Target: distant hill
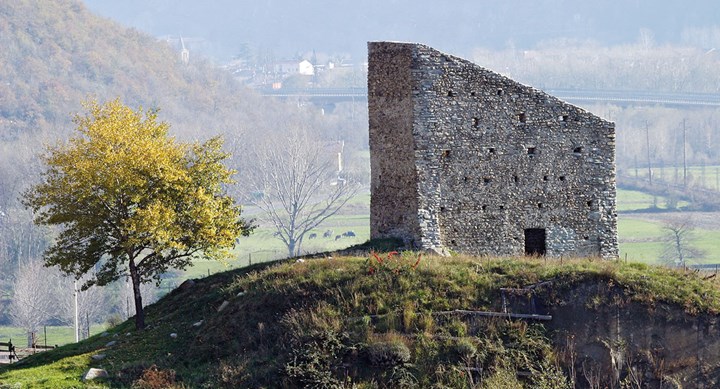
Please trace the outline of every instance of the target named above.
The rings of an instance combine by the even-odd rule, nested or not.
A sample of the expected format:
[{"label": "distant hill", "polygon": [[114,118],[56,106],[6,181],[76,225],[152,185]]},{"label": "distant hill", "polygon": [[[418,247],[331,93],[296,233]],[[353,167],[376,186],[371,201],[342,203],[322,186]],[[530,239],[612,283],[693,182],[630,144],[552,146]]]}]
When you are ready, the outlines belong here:
[{"label": "distant hill", "polygon": [[[227,150],[241,157],[255,138],[287,130],[287,124],[300,122],[309,127],[323,129],[318,113],[262,97],[240,85],[228,74],[217,69],[197,56],[191,56],[189,63],[183,63],[177,51],[147,35],[93,14],[78,0],[14,0],[0,2],[0,269],[13,269],[13,263],[41,256],[50,234],[32,227],[32,216],[19,204],[18,197],[29,182],[36,180],[41,169],[38,156],[42,152],[43,144],[54,143],[65,137],[74,126],[71,120],[75,113],[85,113],[81,103],[91,97],[101,101],[118,98],[131,107],[160,108],[160,118],[171,124],[171,134],[187,139],[204,139],[217,134],[224,134]],[[5,277],[0,282],[1,289],[11,277]]]},{"label": "distant hill", "polygon": [[129,106],[161,107],[161,117],[171,122],[176,132],[184,133],[227,132],[244,130],[248,122],[261,127],[263,122],[259,106],[264,110],[278,110],[259,101],[259,97],[238,85],[227,75],[214,69],[198,58],[192,58],[187,66],[181,62],[180,55],[167,45],[133,29],[124,28],[109,20],[92,14],[79,0],[19,0],[0,3],[0,114],[0,139],[7,140],[27,131],[56,133],[68,127],[70,114],[81,110],[81,102],[89,97],[104,100],[119,97]]}]

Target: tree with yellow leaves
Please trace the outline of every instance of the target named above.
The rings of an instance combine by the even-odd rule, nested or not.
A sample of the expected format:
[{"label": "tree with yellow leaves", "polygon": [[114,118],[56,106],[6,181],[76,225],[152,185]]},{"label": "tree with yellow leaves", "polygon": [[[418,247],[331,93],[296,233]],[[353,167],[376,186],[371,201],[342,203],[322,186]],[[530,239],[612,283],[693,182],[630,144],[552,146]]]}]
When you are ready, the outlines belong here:
[{"label": "tree with yellow leaves", "polygon": [[240,217],[241,208],[224,192],[224,185],[232,183],[232,173],[221,163],[229,156],[222,151],[222,140],[215,137],[204,143],[182,144],[168,135],[169,125],[157,120],[157,110],[134,110],[115,100],[101,105],[96,102],[87,103],[89,114],[74,117],[77,133],[65,143],[48,148],[43,158],[47,166],[42,182],[24,192],[24,204],[36,212],[35,224],[61,226],[61,231],[54,243],[45,253],[46,266],[57,265],[65,272],[79,278],[88,273],[94,274],[83,286],[104,285],[123,277],[129,277],[133,285],[136,329],[142,329],[145,325],[140,283],[156,280],[169,269],[185,269],[197,255],[218,259],[226,258],[239,236],[249,234],[253,227]]}]

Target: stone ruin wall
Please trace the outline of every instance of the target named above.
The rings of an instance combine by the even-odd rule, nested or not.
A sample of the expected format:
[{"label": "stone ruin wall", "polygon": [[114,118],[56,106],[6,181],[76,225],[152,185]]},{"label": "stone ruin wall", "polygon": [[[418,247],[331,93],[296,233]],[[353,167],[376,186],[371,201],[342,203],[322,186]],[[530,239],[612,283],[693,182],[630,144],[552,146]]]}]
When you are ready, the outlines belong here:
[{"label": "stone ruin wall", "polygon": [[370,153],[380,158],[371,158],[371,219],[371,237],[397,237],[409,242],[421,234],[417,216],[418,204],[416,167],[414,157],[413,123],[414,99],[412,95],[412,47],[399,45],[385,48],[371,54],[368,66],[368,73],[374,76],[368,80],[368,95],[374,97],[368,99],[369,111],[376,113],[369,116],[369,124],[370,138],[374,140],[370,145]]},{"label": "stone ruin wall", "polygon": [[545,254],[551,256],[600,256],[609,258],[618,256],[617,244],[615,198],[614,125],[581,109],[464,60],[417,44],[374,42],[369,44],[369,96],[372,181],[371,237],[398,236],[420,248],[443,248],[471,254],[520,255],[526,253],[526,229],[541,229],[545,235]]}]

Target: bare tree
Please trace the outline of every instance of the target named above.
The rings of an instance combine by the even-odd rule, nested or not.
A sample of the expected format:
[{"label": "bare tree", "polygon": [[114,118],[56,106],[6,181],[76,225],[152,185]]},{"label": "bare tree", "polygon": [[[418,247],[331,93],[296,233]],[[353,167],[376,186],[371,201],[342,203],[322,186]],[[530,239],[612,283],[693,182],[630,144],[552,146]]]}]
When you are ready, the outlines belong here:
[{"label": "bare tree", "polygon": [[343,176],[338,146],[310,139],[306,132],[298,131],[287,138],[267,142],[258,148],[254,156],[251,184],[255,192],[251,201],[264,211],[266,221],[273,226],[276,231],[275,236],[282,241],[287,248],[289,257],[299,255],[303,240],[307,233],[335,214],[357,193],[358,187]]},{"label": "bare tree", "polygon": [[645,28],[641,28],[639,33],[638,44],[640,48],[644,51],[648,51],[653,47],[655,43],[655,39],[654,34],[650,29]]},{"label": "bare tree", "polygon": [[43,324],[58,316],[58,306],[54,291],[61,274],[56,268],[46,268],[41,260],[33,260],[20,264],[13,285],[14,294],[9,309],[9,316],[14,324],[25,329],[29,332],[37,332]]},{"label": "bare tree", "polygon": [[35,226],[32,222],[32,212],[21,208],[10,208],[4,210],[0,209],[0,269],[6,270],[32,260],[40,257],[50,242],[50,230],[42,226]]},{"label": "bare tree", "polygon": [[[89,288],[81,291],[79,286],[85,283],[91,276],[87,275],[78,280],[76,285],[74,277],[63,277],[60,282],[56,285],[55,293],[59,310],[59,319],[63,322],[69,325],[73,325],[75,312],[74,295],[74,289],[77,284],[78,290],[78,313],[79,319],[82,324],[81,327],[89,326],[93,323],[101,322],[110,310],[107,301],[105,289],[95,286]],[[88,333],[87,330],[82,332]]]},{"label": "bare tree", "polygon": [[688,259],[703,258],[703,252],[693,247],[691,241],[694,225],[692,221],[689,217],[682,217],[678,216],[667,220],[663,228],[665,232],[664,242],[665,248],[661,258],[665,263],[674,264],[678,266],[685,266]]}]

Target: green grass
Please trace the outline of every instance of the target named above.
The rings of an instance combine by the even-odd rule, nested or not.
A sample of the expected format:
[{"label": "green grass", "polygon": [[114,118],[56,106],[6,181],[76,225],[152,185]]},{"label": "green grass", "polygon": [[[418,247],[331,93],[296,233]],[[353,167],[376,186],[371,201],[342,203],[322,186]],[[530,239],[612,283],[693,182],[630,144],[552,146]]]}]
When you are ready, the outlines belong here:
[{"label": "green grass", "polygon": [[[301,247],[302,254],[322,252],[331,252],[368,241],[370,237],[370,226],[369,213],[370,193],[359,193],[350,200],[337,215],[332,216],[306,235]],[[170,282],[176,286],[186,279],[201,277],[220,272],[243,267],[253,264],[271,261],[288,257],[288,250],[282,241],[273,235],[275,229],[265,226],[257,227],[250,236],[240,238],[234,252],[234,258],[223,262],[211,261],[200,259],[194,260],[194,266],[187,269]],[[261,217],[261,212],[258,208],[251,205],[245,205],[243,209],[247,217]],[[348,231],[353,231],[356,236],[336,239],[336,235],[341,235]],[[331,237],[326,238],[322,235],[328,230],[332,231]],[[308,237],[313,233],[317,235],[313,240]]]},{"label": "green grass", "polygon": [[[177,332],[193,339],[201,335],[208,342],[212,336],[227,340],[230,350],[237,346],[230,335],[244,333],[247,325],[257,330],[259,324],[274,326],[280,315],[275,311],[271,320],[257,315],[269,315],[277,300],[291,302],[294,295],[303,296],[302,307],[319,297],[317,293],[339,287],[339,292],[328,292],[336,299],[332,303],[333,311],[343,316],[386,315],[411,300],[421,310],[410,315],[416,319],[403,319],[399,316],[380,326],[396,326],[404,320],[422,320],[422,309],[440,310],[460,306],[491,310],[499,287],[524,285],[546,279],[567,279],[571,284],[598,277],[608,277],[623,285],[632,285],[633,298],[640,302],[668,301],[694,311],[717,312],[719,299],[713,286],[709,292],[700,284],[670,270],[643,267],[632,262],[656,263],[663,250],[663,229],[661,224],[633,218],[633,214],[621,214],[618,223],[621,259],[628,258],[629,263],[574,261],[549,265],[540,261],[511,259],[481,260],[467,257],[423,260],[417,272],[423,276],[416,280],[400,278],[392,287],[379,285],[367,277],[364,258],[347,258],[329,261],[310,261],[306,264],[281,265],[249,277],[243,277],[251,260],[254,269],[259,269],[258,264],[285,256],[285,249],[269,228],[260,228],[250,237],[242,238],[236,250],[236,259],[223,263],[198,259],[196,265],[169,282],[170,288],[188,278],[202,278],[211,275],[196,292],[203,296],[175,292],[147,310],[152,328],[144,333],[135,333],[130,322],[111,330],[111,336],[117,334],[124,345],[116,350],[105,350],[110,356],[102,363],[90,361],[91,350],[102,350],[109,339],[99,337],[33,358],[27,368],[5,372],[0,367],[0,383],[20,383],[26,387],[78,387],[77,375],[92,365],[115,371],[125,371],[134,376],[152,364],[175,368],[185,382],[198,383],[214,379],[207,375],[218,368],[215,358],[193,359],[188,350],[195,350],[199,356],[209,351],[188,340],[170,340],[168,333]],[[321,237],[326,228],[333,230],[335,235],[351,229],[358,235],[354,238],[305,240],[305,251],[335,251],[369,239],[369,218],[367,214],[368,194],[356,197],[346,214],[333,216],[315,231]],[[249,291],[253,289],[262,290],[266,295],[255,304],[243,307],[245,313],[238,312],[231,329],[220,323],[229,319],[215,311],[223,299],[234,299],[240,290]],[[720,263],[720,231],[698,229],[694,238],[695,245],[709,253],[701,262]],[[625,210],[645,209],[652,205],[653,196],[633,191],[618,191],[619,208]],[[48,344],[61,344],[74,341],[71,328],[48,327]],[[5,337],[12,338],[16,344],[24,344],[26,337],[22,330],[0,326],[0,342]],[[261,359],[246,367],[263,375],[277,363]],[[192,323],[200,320],[212,320],[213,331],[193,333]],[[115,379],[113,385],[129,386],[130,382]],[[252,347],[268,347],[266,340]],[[696,297],[700,293],[710,293],[709,298]],[[658,205],[664,205],[664,199],[658,199]],[[33,377],[44,377],[42,383]]]},{"label": "green grass", "polygon": [[628,216],[620,216],[618,222],[618,234],[620,239],[633,240],[652,238],[662,236],[663,232],[663,228],[661,224],[632,218]]},{"label": "green grass", "polygon": [[[700,166],[688,166],[688,185],[700,187],[712,190],[720,191],[720,166],[711,166],[704,167]],[[662,168],[656,167],[653,168],[653,175],[655,179],[679,185],[683,183],[683,169],[681,165],[679,168],[671,167],[666,167]],[[643,169],[638,169],[637,174],[638,178],[647,178],[648,174],[647,168]],[[626,172],[635,178],[635,169],[627,169]]]},{"label": "green grass", "polygon": [[[622,212],[647,210],[655,208],[662,209],[667,209],[667,198],[660,196],[656,196],[639,191],[619,189],[617,191],[617,210]],[[679,201],[677,205],[679,207],[687,206],[689,203],[685,201]]]},{"label": "green grass", "polygon": [[[635,219],[628,215],[621,215],[618,224],[620,259],[627,257],[629,261],[648,263],[661,263],[660,258],[665,249],[668,236],[661,223]],[[692,247],[704,252],[704,257],[688,260],[688,264],[701,263],[720,263],[720,231],[703,229],[696,229],[691,233],[689,241]]]},{"label": "green grass", "polygon": [[664,203],[662,200],[657,198],[657,196],[650,195],[639,191],[625,190],[619,189],[617,192],[617,205],[618,211],[625,211],[643,209],[647,209],[654,205],[659,206]]},{"label": "green grass", "polygon": [[[330,218],[313,232],[318,234],[318,238],[311,240],[306,238],[303,245],[304,252],[320,252],[340,250],[351,245],[361,243],[369,239],[369,217],[368,213],[370,196],[367,192],[353,198],[341,215]],[[175,285],[187,278],[196,278],[223,271],[242,267],[247,265],[287,257],[286,249],[280,240],[274,237],[272,228],[259,228],[250,237],[242,238],[236,249],[236,259],[223,263],[201,260],[195,261],[196,265],[175,281]],[[620,257],[624,259],[627,254],[628,260],[646,263],[656,263],[663,251],[664,232],[661,223],[650,222],[631,217],[632,214],[622,213],[619,218],[618,227]],[[622,211],[634,211],[648,209],[655,204],[660,208],[666,207],[666,199],[660,196],[654,196],[638,191],[618,190],[618,209]],[[718,232],[709,230],[698,230],[694,242],[696,246],[706,252],[706,256],[698,262],[707,263],[720,262],[720,251],[717,247]],[[335,236],[347,230],[355,231],[357,237],[353,239],[343,238],[335,242]],[[329,229],[335,231],[330,239],[322,238],[323,232]]]},{"label": "green grass", "polygon": [[[510,321],[472,321],[439,315],[438,312],[456,309],[500,311],[500,288],[515,288],[552,280],[552,288],[537,288],[538,298],[548,304],[578,304],[581,309],[590,309],[584,301],[576,301],[574,289],[602,285],[595,300],[608,302],[597,309],[615,312],[614,303],[625,309],[632,302],[652,307],[665,302],[693,315],[720,313],[720,287],[695,274],[622,261],[576,260],[543,260],[523,258],[428,257],[410,252],[395,256],[381,255],[382,263],[373,257],[342,257],[262,265],[211,275],[182,290],[176,290],[146,309],[149,329],[135,332],[130,321],[109,330],[107,336],[96,335],[87,340],[28,358],[22,365],[0,367],[0,383],[25,387],[82,387],[78,376],[90,366],[106,368],[114,378],[97,386],[128,387],[153,363],[161,369],[174,369],[186,387],[263,387],[319,385],[334,382],[333,366],[354,366],[345,372],[361,388],[373,382],[394,387],[401,371],[385,366],[372,366],[367,358],[408,358],[415,387],[438,385],[458,387],[464,382],[451,372],[471,359],[486,380],[500,379],[496,372],[534,369],[537,379],[555,377],[557,357],[550,333],[544,326]],[[106,359],[93,362],[89,357],[95,353],[106,353]],[[105,347],[109,340],[116,340],[116,346]],[[221,312],[217,312],[224,300],[229,302]],[[560,380],[550,387],[563,387]],[[461,352],[467,359],[457,359]]]},{"label": "green grass", "polygon": [[51,388],[55,389],[88,388],[105,388],[110,386],[101,382],[83,384],[79,379],[91,363],[90,353],[71,356],[66,357],[48,364],[24,368],[19,368],[10,370],[1,375],[0,388],[15,388],[32,389],[36,388],[40,389]]},{"label": "green grass", "polygon": [[720,263],[720,231],[716,230],[711,230],[697,229],[692,235],[694,246],[705,253],[705,257],[699,262],[704,263]]},{"label": "green grass", "polygon": [[[38,345],[44,345],[47,343],[48,346],[69,344],[67,343],[75,342],[74,328],[69,326],[47,326],[47,342],[42,328],[36,335]],[[27,344],[27,334],[24,329],[8,326],[0,326],[0,342],[6,342],[11,339],[13,343],[16,347],[25,347]],[[91,335],[101,333],[106,329],[106,325],[91,325]]]},{"label": "green grass", "polygon": [[[273,236],[273,230],[269,228],[259,228],[248,237],[241,237],[234,252],[235,258],[224,262],[220,262],[212,260],[196,259],[193,266],[189,268],[174,281],[177,285],[185,279],[202,277],[219,272],[243,267],[253,264],[271,261],[288,257],[287,249],[281,240]],[[332,217],[320,227],[310,232],[318,234],[316,239],[309,239],[308,233],[301,248],[303,253],[329,252],[341,250],[347,247],[369,241],[369,215],[356,215],[343,218],[339,216]],[[335,236],[347,231],[352,231],[357,235],[354,237],[343,237],[337,240]],[[324,238],[323,233],[328,229],[335,231],[330,238]]]},{"label": "green grass", "polygon": [[630,243],[624,242],[620,242],[619,246],[620,258],[624,260],[626,258],[630,261],[651,264],[660,264],[660,258],[663,252],[664,248],[663,244],[659,242],[636,242]]}]

